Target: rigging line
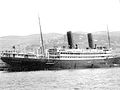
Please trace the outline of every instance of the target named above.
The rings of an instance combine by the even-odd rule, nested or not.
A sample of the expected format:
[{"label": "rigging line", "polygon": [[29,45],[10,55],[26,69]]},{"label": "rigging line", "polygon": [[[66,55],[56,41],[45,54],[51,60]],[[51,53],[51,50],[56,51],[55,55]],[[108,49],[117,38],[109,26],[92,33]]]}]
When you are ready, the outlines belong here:
[{"label": "rigging line", "polygon": [[107,24],[107,30],[108,38],[109,48],[111,48],[110,40],[110,36],[108,26]]}]

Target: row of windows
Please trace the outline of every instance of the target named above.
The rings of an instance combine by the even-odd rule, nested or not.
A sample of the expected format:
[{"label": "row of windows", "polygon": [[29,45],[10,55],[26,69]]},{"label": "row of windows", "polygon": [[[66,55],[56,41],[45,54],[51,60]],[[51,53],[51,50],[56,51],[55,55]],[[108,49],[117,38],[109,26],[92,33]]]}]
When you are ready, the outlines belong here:
[{"label": "row of windows", "polygon": [[49,56],[49,58],[60,58],[60,56]]},{"label": "row of windows", "polygon": [[106,57],[104,56],[88,56],[84,57],[80,56],[82,57],[72,56],[74,57],[68,56],[60,56],[60,58],[89,58],[102,57]]},{"label": "row of windows", "polygon": [[[74,55],[72,54],[76,55],[87,54],[108,54],[106,52],[98,53],[100,52],[94,53],[77,53],[65,52],[61,52],[60,53],[61,54],[69,54]],[[49,54],[58,55],[59,53],[60,52],[50,52],[49,53]]]},{"label": "row of windows", "polygon": [[58,55],[60,53],[54,53],[52,52],[48,54]]},{"label": "row of windows", "polygon": [[80,56],[82,57],[76,56],[58,56],[56,57],[52,56],[48,57],[51,58],[95,58],[100,57],[98,58],[102,57],[106,57],[104,56],[88,56],[84,57]]},{"label": "row of windows", "polygon": [[105,52],[103,53],[70,53],[62,52],[59,54],[72,54],[76,55],[85,54],[107,54]]},{"label": "row of windows", "polygon": [[35,57],[35,55],[30,55],[24,54],[26,55],[22,54],[10,54],[4,53],[3,56],[8,56],[8,57],[12,56],[10,57],[15,56],[13,57],[18,56],[31,57]]}]

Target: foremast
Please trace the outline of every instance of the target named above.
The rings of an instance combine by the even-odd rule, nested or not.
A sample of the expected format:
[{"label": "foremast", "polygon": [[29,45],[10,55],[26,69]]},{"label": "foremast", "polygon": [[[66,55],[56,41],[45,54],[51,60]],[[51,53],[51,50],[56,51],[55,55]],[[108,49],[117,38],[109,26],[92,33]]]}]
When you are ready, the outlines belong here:
[{"label": "foremast", "polygon": [[41,41],[40,41],[42,44],[42,50],[41,48],[42,52],[42,54],[45,58],[45,53],[44,46],[43,37],[41,27],[40,21],[40,17],[38,15],[39,25],[40,33],[40,37]]}]

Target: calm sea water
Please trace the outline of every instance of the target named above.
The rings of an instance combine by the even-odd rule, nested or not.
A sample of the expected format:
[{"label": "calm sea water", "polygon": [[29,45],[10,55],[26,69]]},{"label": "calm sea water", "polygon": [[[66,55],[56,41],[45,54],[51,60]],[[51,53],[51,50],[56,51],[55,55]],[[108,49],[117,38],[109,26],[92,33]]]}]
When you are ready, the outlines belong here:
[{"label": "calm sea water", "polygon": [[70,70],[46,71],[38,71],[20,72],[14,72],[0,71],[0,90],[120,90],[120,68],[108,68],[106,69],[88,69]]}]

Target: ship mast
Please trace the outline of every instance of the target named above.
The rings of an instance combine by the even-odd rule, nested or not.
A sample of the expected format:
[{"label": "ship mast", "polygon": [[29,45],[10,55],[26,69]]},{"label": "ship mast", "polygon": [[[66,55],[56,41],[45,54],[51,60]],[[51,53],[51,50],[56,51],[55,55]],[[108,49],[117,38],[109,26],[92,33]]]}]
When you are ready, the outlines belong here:
[{"label": "ship mast", "polygon": [[110,36],[108,26],[107,24],[107,30],[108,38],[109,50],[111,47],[110,40]]},{"label": "ship mast", "polygon": [[40,17],[38,16],[39,23],[40,33],[42,46],[42,53],[44,56],[44,48],[43,39],[41,27],[40,21]]}]

